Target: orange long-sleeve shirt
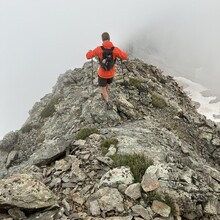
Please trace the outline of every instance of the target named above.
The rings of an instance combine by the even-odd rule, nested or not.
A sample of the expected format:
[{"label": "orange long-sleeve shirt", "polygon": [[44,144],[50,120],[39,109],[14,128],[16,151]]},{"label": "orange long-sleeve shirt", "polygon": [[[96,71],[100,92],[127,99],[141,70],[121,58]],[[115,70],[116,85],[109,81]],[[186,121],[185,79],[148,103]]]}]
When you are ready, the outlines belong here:
[{"label": "orange long-sleeve shirt", "polygon": [[[107,49],[112,49],[110,48],[114,47],[113,53],[113,59],[119,58],[125,60],[129,59],[128,58],[127,54],[117,47],[115,47],[111,41],[105,41],[101,44]],[[89,59],[93,58],[94,57],[99,57],[99,59],[102,59],[102,54],[103,52],[100,46],[99,46],[92,50],[88,51],[86,54],[86,58]],[[114,67],[110,70],[105,70],[100,66],[98,71],[98,75],[103,78],[110,78],[114,77],[115,71],[115,64]]]}]

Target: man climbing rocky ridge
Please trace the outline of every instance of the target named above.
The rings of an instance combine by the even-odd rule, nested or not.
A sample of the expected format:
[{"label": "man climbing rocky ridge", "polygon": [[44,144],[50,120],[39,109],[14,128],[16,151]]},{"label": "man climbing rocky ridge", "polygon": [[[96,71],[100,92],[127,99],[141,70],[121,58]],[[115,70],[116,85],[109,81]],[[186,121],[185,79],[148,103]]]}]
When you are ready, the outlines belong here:
[{"label": "man climbing rocky ridge", "polygon": [[[60,76],[51,94],[48,94],[35,104],[29,113],[29,117],[21,129],[7,134],[0,143],[0,152],[1,156],[0,165],[0,219],[10,220],[17,219],[42,220],[63,219],[109,220],[174,219],[220,219],[220,130],[218,125],[198,113],[193,103],[171,76],[163,75],[162,71],[135,58],[123,64],[123,72],[118,68],[112,89],[113,110],[106,111],[98,88],[90,88],[92,66],[87,62],[83,67],[68,71]],[[134,177],[134,171],[128,166],[113,167],[113,156],[118,154],[122,158],[133,153],[143,156],[151,161],[140,180],[136,181]],[[113,139],[117,141],[114,144],[110,142],[106,152],[102,151],[103,142]]]}]

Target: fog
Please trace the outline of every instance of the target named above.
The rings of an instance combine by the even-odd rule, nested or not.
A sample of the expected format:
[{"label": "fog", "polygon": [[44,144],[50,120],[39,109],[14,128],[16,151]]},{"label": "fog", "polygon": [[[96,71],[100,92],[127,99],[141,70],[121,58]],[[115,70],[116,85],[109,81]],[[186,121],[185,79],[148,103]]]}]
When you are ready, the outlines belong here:
[{"label": "fog", "polygon": [[170,5],[168,9],[158,14],[150,25],[145,26],[143,33],[137,37],[133,37],[133,54],[158,65],[166,70],[175,75],[183,75],[191,79],[203,84],[207,87],[214,90],[220,96],[219,78],[220,68],[218,63],[220,48],[220,1],[190,1],[176,1],[175,4]]},{"label": "fog", "polygon": [[130,57],[138,57],[143,59],[148,63],[156,65],[170,75],[176,75],[183,76],[202,84],[216,93],[220,93],[218,85],[219,75],[218,55],[220,50],[220,2],[216,0],[140,0],[136,1],[130,0],[121,0],[103,1],[99,0],[89,1],[83,0],[79,1],[67,0],[63,1],[55,0],[0,0],[0,119],[0,140],[8,131],[20,129],[28,116],[28,112],[36,102],[46,94],[51,92],[59,75],[69,69],[80,67],[86,62],[85,53],[101,44],[101,32],[108,31],[114,44],[129,52]]}]

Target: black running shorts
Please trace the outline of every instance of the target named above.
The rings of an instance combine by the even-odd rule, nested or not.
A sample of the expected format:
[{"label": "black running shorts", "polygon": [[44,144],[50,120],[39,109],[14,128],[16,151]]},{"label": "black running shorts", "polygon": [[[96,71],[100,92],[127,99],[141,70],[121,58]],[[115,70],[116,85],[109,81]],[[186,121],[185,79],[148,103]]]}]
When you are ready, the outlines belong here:
[{"label": "black running shorts", "polygon": [[98,78],[98,83],[100,87],[105,87],[107,84],[111,84],[113,80],[113,76],[112,78],[101,78],[99,75]]}]

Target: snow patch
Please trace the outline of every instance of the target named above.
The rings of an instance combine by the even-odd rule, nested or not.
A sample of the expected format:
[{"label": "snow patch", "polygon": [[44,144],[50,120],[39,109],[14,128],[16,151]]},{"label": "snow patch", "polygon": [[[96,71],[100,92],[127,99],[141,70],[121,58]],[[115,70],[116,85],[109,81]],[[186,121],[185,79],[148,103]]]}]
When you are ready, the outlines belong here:
[{"label": "snow patch", "polygon": [[183,86],[184,91],[187,93],[192,100],[199,103],[201,105],[200,106],[197,110],[199,113],[204,115],[208,118],[206,119],[210,119],[216,122],[220,122],[220,118],[216,118],[215,116],[219,116],[220,114],[220,102],[212,102],[218,97],[212,96],[206,97],[202,95],[202,92],[209,90],[205,87],[199,84],[187,79],[183,77],[175,77],[175,80],[182,86]]}]

